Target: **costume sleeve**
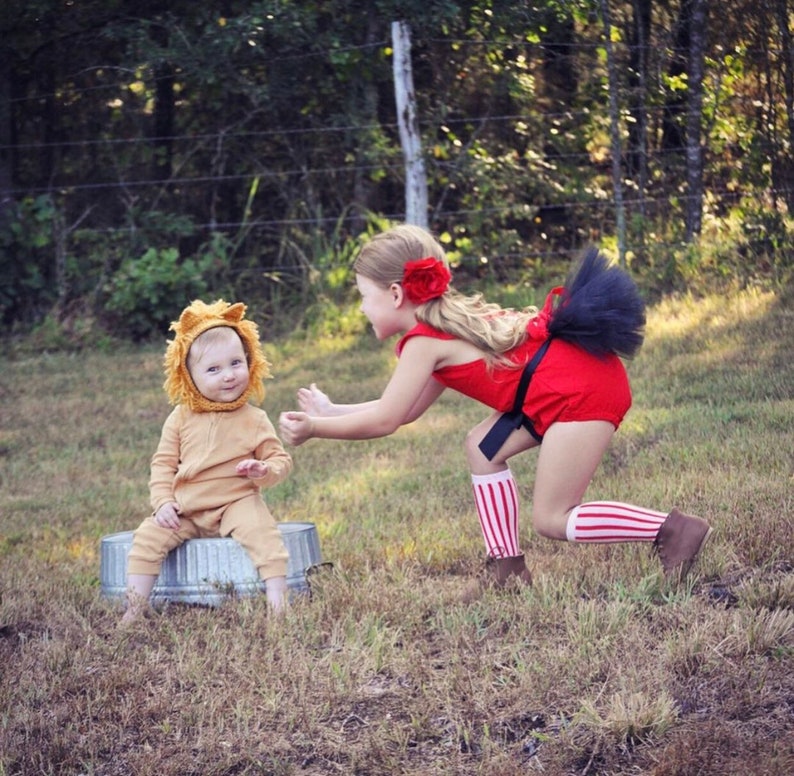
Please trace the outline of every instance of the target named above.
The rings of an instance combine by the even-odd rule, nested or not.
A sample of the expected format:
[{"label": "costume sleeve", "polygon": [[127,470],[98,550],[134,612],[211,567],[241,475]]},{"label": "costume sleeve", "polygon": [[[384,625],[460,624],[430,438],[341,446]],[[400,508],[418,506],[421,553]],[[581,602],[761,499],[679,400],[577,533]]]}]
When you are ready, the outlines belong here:
[{"label": "costume sleeve", "polygon": [[174,494],[174,483],[179,463],[180,437],[179,408],[177,407],[170,413],[163,426],[158,446],[151,460],[149,490],[152,509],[155,513],[164,503],[176,501]]},{"label": "costume sleeve", "polygon": [[253,481],[261,488],[267,488],[272,487],[284,480],[290,474],[293,464],[292,457],[285,449],[266,413],[262,410],[258,431],[259,442],[255,451],[255,459],[267,462],[269,470],[265,477]]}]

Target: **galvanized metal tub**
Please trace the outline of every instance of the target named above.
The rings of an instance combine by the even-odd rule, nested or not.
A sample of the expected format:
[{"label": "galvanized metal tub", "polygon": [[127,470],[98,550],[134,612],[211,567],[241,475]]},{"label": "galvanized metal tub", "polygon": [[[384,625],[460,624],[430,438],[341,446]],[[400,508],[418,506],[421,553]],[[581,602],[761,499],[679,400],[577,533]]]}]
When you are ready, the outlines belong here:
[{"label": "galvanized metal tub", "polygon": [[[231,595],[246,597],[261,594],[265,591],[265,583],[259,579],[257,571],[247,553],[237,541],[231,538],[200,538],[186,541],[166,557],[152,593],[151,602],[155,606],[164,602],[175,602],[216,606]],[[315,524],[307,522],[284,522],[277,525],[289,555],[287,571],[287,583],[290,594],[308,593],[307,570],[323,563]],[[132,546],[133,531],[128,531],[102,537],[100,548],[100,578],[102,595],[108,598],[122,598],[126,593],[127,557]]]}]

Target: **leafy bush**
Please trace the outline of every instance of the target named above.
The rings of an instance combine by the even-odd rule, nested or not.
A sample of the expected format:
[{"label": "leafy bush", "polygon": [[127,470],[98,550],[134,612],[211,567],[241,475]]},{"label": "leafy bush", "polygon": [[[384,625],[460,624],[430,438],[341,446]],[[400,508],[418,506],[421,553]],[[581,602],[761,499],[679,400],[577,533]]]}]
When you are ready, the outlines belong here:
[{"label": "leafy bush", "polygon": [[57,297],[57,289],[54,281],[53,238],[53,220],[55,216],[55,209],[50,196],[44,195],[36,197],[27,197],[17,203],[15,207],[4,210],[0,223],[0,321],[7,325],[15,323],[28,323],[36,319],[54,303]]},{"label": "leafy bush", "polygon": [[188,258],[181,261],[177,248],[156,249],[151,248],[138,258],[125,260],[106,288],[108,295],[106,309],[111,316],[114,333],[140,341],[166,332],[170,323],[189,302],[208,293],[208,285],[204,277],[212,260],[210,254],[198,259]]}]

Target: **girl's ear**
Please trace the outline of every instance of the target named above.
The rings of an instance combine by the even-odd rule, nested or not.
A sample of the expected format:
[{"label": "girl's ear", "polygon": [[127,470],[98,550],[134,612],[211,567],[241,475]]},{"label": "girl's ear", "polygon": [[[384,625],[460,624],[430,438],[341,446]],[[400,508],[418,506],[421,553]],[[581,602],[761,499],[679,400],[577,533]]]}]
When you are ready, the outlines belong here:
[{"label": "girl's ear", "polygon": [[404,289],[400,283],[392,283],[389,288],[390,293],[391,293],[395,309],[399,308],[402,304],[405,299]]}]

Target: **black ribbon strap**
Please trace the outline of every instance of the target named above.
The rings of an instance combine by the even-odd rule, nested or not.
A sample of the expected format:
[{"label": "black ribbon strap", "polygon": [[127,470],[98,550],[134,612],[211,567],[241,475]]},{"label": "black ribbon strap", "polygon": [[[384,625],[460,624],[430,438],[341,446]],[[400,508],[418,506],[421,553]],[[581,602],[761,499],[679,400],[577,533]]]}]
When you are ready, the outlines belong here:
[{"label": "black ribbon strap", "polygon": [[499,451],[511,433],[522,426],[526,426],[533,436],[540,441],[540,439],[523,413],[523,407],[527,391],[532,377],[538,365],[547,351],[551,341],[549,336],[543,343],[523,369],[516,393],[512,410],[501,415],[479,444],[479,448],[488,460],[492,460]]}]

